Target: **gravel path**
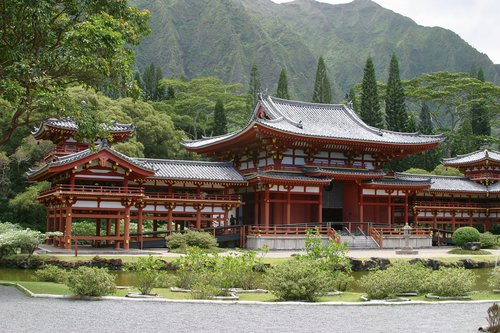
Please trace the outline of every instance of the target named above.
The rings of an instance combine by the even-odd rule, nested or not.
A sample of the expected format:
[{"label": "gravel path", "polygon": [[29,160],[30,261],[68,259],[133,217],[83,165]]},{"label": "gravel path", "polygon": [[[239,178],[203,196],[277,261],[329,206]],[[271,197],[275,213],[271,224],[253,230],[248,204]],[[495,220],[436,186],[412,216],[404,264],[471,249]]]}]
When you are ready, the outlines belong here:
[{"label": "gravel path", "polygon": [[142,332],[293,332],[403,332],[407,333],[444,332],[477,332],[478,327],[486,324],[486,311],[490,304],[481,303],[371,306],[292,305],[274,304],[264,305],[139,302],[103,300],[99,301],[85,301],[54,299],[28,298],[12,287],[0,286],[0,333],[39,332]]}]

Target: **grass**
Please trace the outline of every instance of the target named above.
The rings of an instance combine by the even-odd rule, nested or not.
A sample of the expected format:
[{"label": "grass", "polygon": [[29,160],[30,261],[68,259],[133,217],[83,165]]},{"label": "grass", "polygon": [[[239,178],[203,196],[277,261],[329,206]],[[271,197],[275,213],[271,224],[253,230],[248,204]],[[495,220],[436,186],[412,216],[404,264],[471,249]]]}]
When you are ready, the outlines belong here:
[{"label": "grass", "polygon": [[447,253],[451,254],[468,255],[491,255],[491,252],[490,252],[483,250],[469,250],[457,248],[458,249],[453,249],[447,252]]}]

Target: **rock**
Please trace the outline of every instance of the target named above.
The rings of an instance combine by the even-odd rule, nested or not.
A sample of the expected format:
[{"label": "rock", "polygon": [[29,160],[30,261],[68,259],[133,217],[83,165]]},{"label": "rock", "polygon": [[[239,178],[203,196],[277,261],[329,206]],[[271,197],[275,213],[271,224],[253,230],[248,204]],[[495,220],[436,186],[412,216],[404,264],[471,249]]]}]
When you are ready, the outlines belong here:
[{"label": "rock", "polygon": [[463,249],[467,250],[476,251],[481,249],[481,247],[480,242],[468,242],[463,245]]}]

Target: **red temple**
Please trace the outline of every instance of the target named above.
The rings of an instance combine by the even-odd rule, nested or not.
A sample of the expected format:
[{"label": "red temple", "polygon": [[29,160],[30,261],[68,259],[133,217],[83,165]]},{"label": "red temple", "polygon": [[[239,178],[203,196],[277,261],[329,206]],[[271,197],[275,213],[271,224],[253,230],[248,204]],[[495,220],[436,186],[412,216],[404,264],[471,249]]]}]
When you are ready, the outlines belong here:
[{"label": "red temple", "polygon": [[[47,230],[64,232],[64,237],[54,237],[54,245],[70,248],[72,241],[85,240],[111,244],[128,249],[131,243],[142,243],[146,236],[142,231],[144,221],[153,222],[153,235],[149,235],[148,240],[159,238],[159,229],[169,232],[185,228],[196,229],[214,228],[213,232],[228,237],[237,232],[243,244],[245,233],[262,233],[282,226],[286,232],[299,230],[299,225],[338,225],[349,230],[354,228],[366,232],[375,225],[395,227],[411,221],[414,225],[450,230],[462,225],[477,225],[486,230],[492,225],[500,222],[499,202],[500,192],[500,153],[491,151],[477,152],[444,161],[446,165],[457,167],[464,172],[465,177],[451,177],[403,174],[387,175],[381,168],[389,161],[434,148],[443,140],[442,136],[392,132],[368,126],[348,106],[306,103],[267,97],[260,99],[247,125],[242,129],[232,133],[183,143],[186,149],[207,156],[217,162],[181,161],[128,157],[114,150],[110,145],[131,136],[133,132],[132,125],[114,124],[108,128],[112,135],[112,142],[98,142],[96,147],[79,144],[73,139],[78,127],[71,121],[48,120],[34,133],[36,138],[50,139],[57,144],[55,151],[47,156],[43,165],[28,172],[29,180],[49,180],[54,187],[40,194],[39,200],[48,208]],[[96,220],[96,236],[72,236],[72,224],[81,220]]]}]

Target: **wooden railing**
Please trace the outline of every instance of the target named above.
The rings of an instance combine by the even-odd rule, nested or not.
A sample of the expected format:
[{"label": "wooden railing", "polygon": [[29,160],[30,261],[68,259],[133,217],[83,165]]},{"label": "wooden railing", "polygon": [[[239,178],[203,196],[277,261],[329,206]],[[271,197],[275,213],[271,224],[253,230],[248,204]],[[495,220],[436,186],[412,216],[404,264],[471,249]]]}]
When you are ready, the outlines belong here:
[{"label": "wooden railing", "polygon": [[193,200],[221,201],[239,201],[241,196],[237,195],[215,194],[191,193],[151,193],[147,192],[146,195],[146,199],[164,199]]},{"label": "wooden railing", "polygon": [[277,237],[281,236],[294,237],[303,236],[307,235],[310,230],[317,230],[320,235],[324,235],[329,237],[335,241],[340,243],[340,237],[332,227],[313,225],[309,226],[299,225],[295,226],[285,225],[274,225],[269,227],[261,226],[247,226],[246,235],[251,236],[270,236]]},{"label": "wooden railing", "polygon": [[490,205],[485,203],[484,204],[476,203],[460,202],[438,201],[434,202],[430,201],[416,201],[413,206],[420,207],[428,207],[437,208],[441,207],[450,208],[460,208],[464,209],[471,208],[471,209],[476,208],[484,209],[489,208]]},{"label": "wooden railing", "polygon": [[[377,227],[377,228],[373,227],[369,229],[369,236],[372,237],[379,247],[379,248],[383,248],[384,238],[385,236],[400,237],[404,234],[403,228],[399,228]],[[411,228],[411,236],[431,237],[433,230],[430,228]]]},{"label": "wooden railing", "polygon": [[49,194],[59,192],[68,192],[72,193],[76,192],[81,193],[96,193],[109,194],[132,195],[144,195],[143,187],[130,187],[108,186],[82,185],[77,185],[61,184],[40,193],[40,196],[48,195]]},{"label": "wooden railing", "polygon": [[377,228],[370,228],[369,231],[369,235],[377,244],[379,248],[382,248],[383,246],[383,238]]}]

